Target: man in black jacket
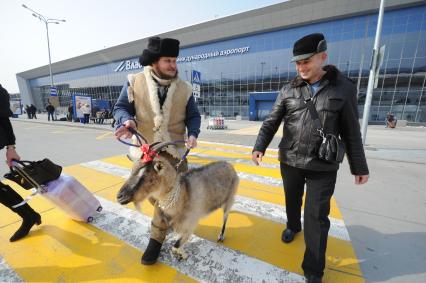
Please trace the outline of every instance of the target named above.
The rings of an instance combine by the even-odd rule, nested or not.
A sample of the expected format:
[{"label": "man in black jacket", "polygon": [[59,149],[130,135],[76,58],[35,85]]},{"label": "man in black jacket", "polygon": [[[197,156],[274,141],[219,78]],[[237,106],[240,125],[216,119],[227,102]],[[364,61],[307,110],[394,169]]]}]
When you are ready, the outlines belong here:
[{"label": "man in black jacket", "polygon": [[55,120],[54,117],[55,107],[50,103],[52,102],[48,101],[48,103],[45,109],[46,109],[46,110],[48,114],[48,121],[50,121],[50,117],[51,117],[53,122]]},{"label": "man in black jacket", "polygon": [[37,115],[37,109],[35,105],[33,104],[30,105],[30,110],[31,116],[33,119],[37,119],[36,113]]},{"label": "man in black jacket", "polygon": [[301,231],[301,209],[305,183],[306,191],[304,214],[304,231],[306,248],[302,265],[307,282],[321,282],[325,265],[325,254],[330,223],[328,217],[330,210],[330,200],[334,191],[337,172],[339,165],[335,163],[329,163],[318,158],[318,151],[322,138],[316,127],[305,103],[305,98],[310,97],[318,113],[325,134],[333,134],[341,137],[345,145],[351,172],[355,177],[355,184],[363,184],[368,181],[369,173],[361,140],[357,108],[357,94],[355,85],[332,65],[323,66],[327,58],[327,46],[325,38],[321,33],[307,35],[294,43],[292,61],[294,61],[299,75],[281,89],[269,116],[263,123],[258,135],[252,154],[252,159],[257,166],[283,120],[284,122],[283,137],[279,145],[279,158],[285,193],[286,211],[288,221],[287,227],[282,234],[282,241],[289,244],[294,238],[295,234]]},{"label": "man in black jacket", "polygon": [[[11,242],[19,240],[27,235],[34,224],[41,225],[41,216],[36,212],[27,204],[14,208],[13,206],[23,201],[23,198],[11,188],[11,187],[0,182],[0,203],[1,203],[23,218],[23,221],[20,227],[10,239]],[[12,160],[21,160],[15,149],[15,138],[12,126],[9,118],[11,114],[9,100],[10,97],[8,92],[0,84],[0,149],[6,148],[6,157],[8,166],[12,166]]]}]

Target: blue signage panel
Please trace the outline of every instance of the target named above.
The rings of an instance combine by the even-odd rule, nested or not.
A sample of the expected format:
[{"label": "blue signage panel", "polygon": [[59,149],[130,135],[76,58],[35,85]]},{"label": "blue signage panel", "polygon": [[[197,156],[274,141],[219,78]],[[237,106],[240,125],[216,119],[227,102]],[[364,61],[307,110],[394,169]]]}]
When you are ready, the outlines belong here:
[{"label": "blue signage panel", "polygon": [[201,74],[199,71],[193,70],[192,73],[191,77],[192,87],[192,92],[194,96],[194,97],[198,98],[200,97],[201,85]]},{"label": "blue signage panel", "polygon": [[82,118],[85,116],[84,115],[81,109],[85,104],[89,104],[90,110],[92,107],[92,101],[91,97],[83,94],[72,94],[73,100],[73,111],[74,117],[78,118]]},{"label": "blue signage panel", "polygon": [[201,82],[201,73],[199,71],[193,70],[192,73],[192,84],[199,84],[200,86]]},{"label": "blue signage panel", "polygon": [[50,88],[51,92],[51,96],[58,96],[57,92],[57,88],[53,86]]}]

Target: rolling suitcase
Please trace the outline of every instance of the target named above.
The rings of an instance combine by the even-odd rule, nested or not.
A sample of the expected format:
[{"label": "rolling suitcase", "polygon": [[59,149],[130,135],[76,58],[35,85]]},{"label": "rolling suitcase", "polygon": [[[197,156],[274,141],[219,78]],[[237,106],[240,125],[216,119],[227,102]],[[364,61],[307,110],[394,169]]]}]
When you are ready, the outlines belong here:
[{"label": "rolling suitcase", "polygon": [[20,203],[14,206],[15,208],[24,204],[30,200],[34,195],[39,194],[50,200],[53,204],[62,210],[72,218],[72,219],[80,221],[91,222],[94,215],[102,210],[102,207],[98,199],[79,182],[73,177],[62,173],[60,177],[43,185],[39,184],[28,174],[22,169],[22,164],[13,161],[13,167],[16,172],[36,189],[30,196]]},{"label": "rolling suitcase", "polygon": [[102,207],[98,199],[79,182],[73,177],[62,173],[61,176],[56,180],[47,183],[41,195],[45,197],[75,220],[90,222],[93,220],[93,215],[102,210]]}]

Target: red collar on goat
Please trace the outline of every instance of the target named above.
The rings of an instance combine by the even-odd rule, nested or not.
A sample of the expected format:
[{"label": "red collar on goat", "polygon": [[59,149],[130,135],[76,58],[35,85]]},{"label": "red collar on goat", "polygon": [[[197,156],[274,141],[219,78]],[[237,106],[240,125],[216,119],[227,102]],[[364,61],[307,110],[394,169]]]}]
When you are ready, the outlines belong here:
[{"label": "red collar on goat", "polygon": [[158,153],[154,150],[151,149],[149,144],[144,144],[140,147],[142,152],[141,160],[143,163],[147,163],[152,161],[155,157],[158,157]]}]

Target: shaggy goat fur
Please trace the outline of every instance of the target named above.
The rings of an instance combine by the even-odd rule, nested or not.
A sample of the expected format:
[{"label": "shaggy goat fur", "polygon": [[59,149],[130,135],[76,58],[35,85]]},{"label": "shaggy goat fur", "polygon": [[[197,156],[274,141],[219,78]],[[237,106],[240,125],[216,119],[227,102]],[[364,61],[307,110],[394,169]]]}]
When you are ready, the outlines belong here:
[{"label": "shaggy goat fur", "polygon": [[168,154],[163,152],[151,162],[147,163],[135,162],[131,175],[117,194],[118,203],[126,204],[132,201],[137,205],[147,198],[154,198],[166,217],[169,224],[179,236],[173,248],[174,251],[180,259],[188,257],[182,247],[187,241],[196,227],[200,219],[217,209],[222,207],[224,211],[223,225],[218,241],[223,241],[227,218],[232,205],[239,181],[238,175],[230,163],[222,161],[216,162],[179,174],[175,168],[176,161]]}]

